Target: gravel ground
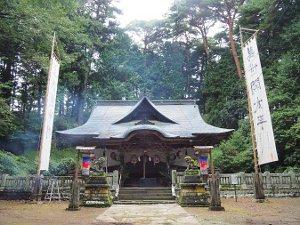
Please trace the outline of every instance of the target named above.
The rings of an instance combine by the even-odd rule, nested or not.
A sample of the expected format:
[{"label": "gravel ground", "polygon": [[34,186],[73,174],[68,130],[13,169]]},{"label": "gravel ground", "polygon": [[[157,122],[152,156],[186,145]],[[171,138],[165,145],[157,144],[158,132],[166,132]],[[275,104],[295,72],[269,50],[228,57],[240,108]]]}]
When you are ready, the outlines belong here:
[{"label": "gravel ground", "polygon": [[55,203],[57,202],[37,204],[14,201],[0,201],[0,225],[67,225],[78,224],[111,225],[115,224],[119,225],[162,224],[202,224],[206,225],[211,224],[248,224],[268,224],[277,225],[285,224],[300,225],[300,198],[272,198],[264,203],[256,203],[250,198],[239,198],[237,203],[234,199],[222,199],[222,204],[225,208],[225,212],[216,212],[208,211],[207,208],[182,208],[175,204],[157,205],[115,205],[108,209],[98,208],[83,208],[79,211],[73,212],[66,211],[68,202]]},{"label": "gravel ground", "polygon": [[222,199],[222,205],[226,210],[223,212],[215,212],[209,211],[204,208],[183,208],[188,212],[196,216],[200,224],[220,224],[224,225],[228,224],[245,225],[253,224],[266,225],[282,225],[286,224],[291,225],[300,225],[300,198],[270,198],[264,203],[257,203],[251,198],[238,198],[237,202],[232,198],[228,199]]}]

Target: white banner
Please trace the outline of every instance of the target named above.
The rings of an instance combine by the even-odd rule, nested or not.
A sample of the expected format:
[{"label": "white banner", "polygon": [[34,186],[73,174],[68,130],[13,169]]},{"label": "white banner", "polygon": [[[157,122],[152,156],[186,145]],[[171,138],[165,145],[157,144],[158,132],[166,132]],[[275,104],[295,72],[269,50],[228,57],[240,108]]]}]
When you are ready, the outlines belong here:
[{"label": "white banner", "polygon": [[256,141],[258,160],[258,165],[269,163],[274,161],[278,161],[278,157],[275,144],[273,131],[269,107],[267,98],[263,76],[262,71],[256,39],[255,34],[242,47],[245,72],[246,83],[250,100],[251,110],[254,125],[254,129]]},{"label": "white banner", "polygon": [[50,154],[52,137],[53,125],[55,108],[57,88],[59,72],[60,65],[55,55],[53,53],[51,56],[48,77],[47,87],[45,99],[44,114],[42,133],[41,138],[39,152],[40,150],[39,163],[39,171],[44,170],[48,170],[50,158]]}]

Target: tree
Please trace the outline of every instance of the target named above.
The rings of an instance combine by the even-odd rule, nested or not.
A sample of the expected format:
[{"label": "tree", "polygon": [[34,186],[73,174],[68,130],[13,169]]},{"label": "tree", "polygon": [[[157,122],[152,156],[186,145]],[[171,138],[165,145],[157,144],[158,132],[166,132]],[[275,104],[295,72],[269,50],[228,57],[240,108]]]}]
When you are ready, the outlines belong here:
[{"label": "tree", "polygon": [[244,6],[241,15],[240,22],[242,26],[253,28],[261,30],[258,36],[258,42],[265,80],[270,107],[277,150],[279,157],[279,162],[267,167],[272,169],[279,165],[284,169],[291,167],[296,166],[300,159],[299,151],[300,141],[299,117],[300,113],[299,105],[300,81],[300,67],[298,62],[300,58],[299,51],[299,45],[295,44],[299,38],[300,5],[298,1],[282,1],[278,0],[268,1],[260,1],[256,0],[250,2]]},{"label": "tree", "polygon": [[10,110],[9,106],[6,103],[4,99],[0,97],[0,135],[0,139],[4,137],[6,137],[13,133],[13,132],[16,128],[15,119],[13,114]]},{"label": "tree", "polygon": [[189,33],[198,36],[199,33],[202,39],[204,50],[207,57],[209,54],[209,50],[208,33],[209,29],[213,26],[215,22],[213,18],[210,14],[206,9],[207,6],[205,1],[191,0],[185,0],[178,3],[171,8],[170,18],[175,22],[175,26],[181,27],[181,29],[185,29],[189,30]]},{"label": "tree", "polygon": [[207,0],[208,2],[207,8],[208,6],[208,8],[219,21],[227,25],[228,31],[228,35],[231,51],[232,57],[233,57],[236,68],[237,74],[239,78],[242,78],[242,71],[241,67],[236,46],[236,42],[234,39],[234,29],[235,21],[238,15],[239,9],[243,4],[246,0]]}]

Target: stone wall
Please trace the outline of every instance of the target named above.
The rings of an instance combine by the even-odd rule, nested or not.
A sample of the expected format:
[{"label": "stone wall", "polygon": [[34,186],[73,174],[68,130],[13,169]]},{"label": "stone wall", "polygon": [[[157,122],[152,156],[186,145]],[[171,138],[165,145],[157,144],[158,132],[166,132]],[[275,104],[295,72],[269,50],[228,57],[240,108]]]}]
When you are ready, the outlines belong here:
[{"label": "stone wall", "polygon": [[[34,190],[34,186],[35,176],[19,177],[21,176],[10,176],[6,174],[0,174],[0,199],[29,199]],[[71,188],[73,177],[71,176],[54,176],[50,177],[46,176],[42,179],[42,199],[43,199],[51,183],[51,180],[57,179],[61,196],[65,200],[69,199]],[[107,181],[110,187],[112,194],[116,193],[118,189],[118,175],[119,177],[118,171],[111,172],[113,173],[108,173],[107,177]],[[84,182],[82,178],[83,177],[79,177],[80,182],[83,184]],[[82,184],[81,192],[84,193],[84,187]]]},{"label": "stone wall", "polygon": [[[273,197],[296,196],[300,196],[300,173],[272,173],[266,172],[262,173],[263,183],[266,196]],[[9,176],[6,174],[0,174],[0,199],[9,199],[12,195],[11,199],[20,199],[29,198],[30,194],[33,190],[35,176],[20,177],[14,176]],[[234,188],[236,187],[238,197],[239,196],[253,196],[253,173],[237,173],[235,174],[219,174],[220,184],[221,196],[226,197],[234,197]],[[70,194],[70,189],[72,182],[72,176],[60,176],[56,177],[44,177],[42,182],[43,188],[43,195],[47,192],[51,179],[57,179],[63,199],[68,199]],[[118,170],[108,174],[108,183],[113,194],[118,191]],[[172,189],[174,193],[179,186],[179,183],[183,183],[183,172],[172,171]],[[235,180],[237,184],[233,184]]]}]

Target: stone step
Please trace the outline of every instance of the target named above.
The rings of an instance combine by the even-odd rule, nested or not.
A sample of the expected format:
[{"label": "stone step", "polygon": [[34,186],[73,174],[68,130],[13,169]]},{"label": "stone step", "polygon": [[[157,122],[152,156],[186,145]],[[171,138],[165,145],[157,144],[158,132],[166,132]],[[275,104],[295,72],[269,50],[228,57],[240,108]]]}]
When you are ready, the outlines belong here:
[{"label": "stone step", "polygon": [[119,195],[134,195],[149,196],[157,196],[172,195],[172,192],[154,192],[150,193],[136,192],[119,192]]},{"label": "stone step", "polygon": [[172,192],[171,191],[165,192],[160,192],[162,191],[156,192],[137,192],[121,191],[120,189],[119,194],[123,194],[127,195],[125,194],[140,195],[172,195]]},{"label": "stone step", "polygon": [[174,200],[118,200],[113,202],[115,203],[113,204],[122,204],[126,205],[133,204],[174,204],[177,202]]},{"label": "stone step", "polygon": [[149,188],[141,187],[128,187],[126,188],[121,188],[119,191],[118,199],[121,200],[174,200],[174,197],[172,196],[172,192],[170,187],[153,187]]},{"label": "stone step", "polygon": [[172,200],[175,198],[171,195],[135,195],[131,194],[125,195],[120,195],[119,193],[118,199],[123,200]]},{"label": "stone step", "polygon": [[152,191],[157,190],[171,190],[171,187],[121,187],[120,190],[147,190],[151,191],[154,190]]},{"label": "stone step", "polygon": [[121,193],[141,193],[146,194],[150,193],[148,194],[157,193],[172,193],[171,188],[122,188],[118,191]]}]

